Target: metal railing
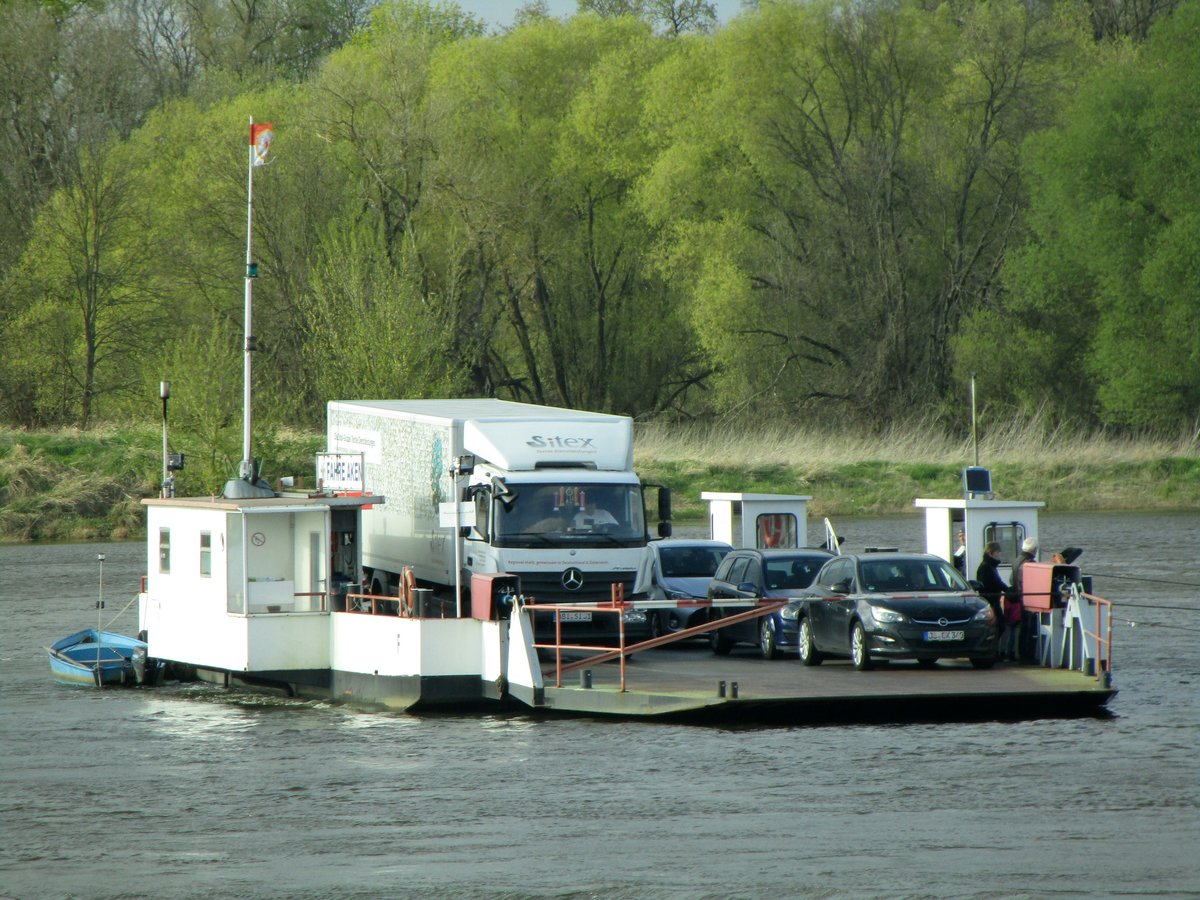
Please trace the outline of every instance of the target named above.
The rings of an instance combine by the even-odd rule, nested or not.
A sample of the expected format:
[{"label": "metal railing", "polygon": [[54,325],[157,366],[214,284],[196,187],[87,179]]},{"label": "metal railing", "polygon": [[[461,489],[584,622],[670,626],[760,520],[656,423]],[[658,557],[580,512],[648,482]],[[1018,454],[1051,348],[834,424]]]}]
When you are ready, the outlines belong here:
[{"label": "metal railing", "polygon": [[[628,656],[707,633],[725,627],[767,615],[784,607],[788,601],[745,600],[753,607],[745,611],[714,619],[693,627],[626,645],[623,613],[629,609],[646,609],[655,607],[623,600],[623,586],[615,583],[612,588],[613,596],[609,603],[596,605],[525,603],[522,608],[530,611],[553,612],[555,617],[555,642],[551,644],[534,642],[533,648],[553,650],[555,654],[555,687],[562,687],[562,674],[618,659],[620,668],[620,692],[627,691],[625,662]],[[564,644],[562,640],[562,612],[585,612],[618,615],[618,643],[616,648],[608,645]],[[584,651],[594,654],[583,659],[563,663],[562,656],[563,649]],[[743,605],[735,601],[718,604],[712,600],[698,602],[696,606],[729,605]]]},{"label": "metal railing", "polygon": [[1033,636],[1035,662],[1045,667],[1078,670],[1103,682],[1112,676],[1112,601],[1086,592],[1077,581],[1056,585],[1048,609],[1035,609],[1032,620],[1036,629]]},{"label": "metal railing", "polygon": [[[1096,618],[1097,624],[1096,632],[1084,628],[1083,633],[1087,636],[1092,637],[1096,644],[1096,669],[1095,676],[1097,680],[1103,680],[1112,670],[1112,613],[1113,605],[1111,601],[1092,594],[1080,592],[1082,597],[1093,604],[1104,609],[1104,628],[1100,628],[1101,615],[1098,609]],[[1100,649],[1102,645],[1104,649],[1102,655]]]},{"label": "metal railing", "polygon": [[[555,632],[555,642],[551,644],[533,642],[534,649],[553,649],[555,654],[556,687],[562,687],[562,673],[584,666],[607,661],[614,658],[619,658],[620,692],[626,692],[626,654],[624,613],[628,607],[625,602],[613,600],[610,604],[591,605],[526,603],[523,608],[532,612],[552,612],[554,616]],[[562,638],[562,616],[563,612],[586,612],[590,614],[612,614],[617,616],[618,630],[618,642],[615,650],[610,645],[564,644]],[[563,665],[562,654],[564,649],[594,652],[598,655],[576,662]],[[614,594],[622,586],[614,584]],[[533,623],[535,632],[537,623]]]},{"label": "metal railing", "polygon": [[[346,612],[369,615],[399,615],[399,598],[393,596],[363,593],[351,593],[346,593]],[[387,609],[382,608],[384,604],[388,605]]]}]

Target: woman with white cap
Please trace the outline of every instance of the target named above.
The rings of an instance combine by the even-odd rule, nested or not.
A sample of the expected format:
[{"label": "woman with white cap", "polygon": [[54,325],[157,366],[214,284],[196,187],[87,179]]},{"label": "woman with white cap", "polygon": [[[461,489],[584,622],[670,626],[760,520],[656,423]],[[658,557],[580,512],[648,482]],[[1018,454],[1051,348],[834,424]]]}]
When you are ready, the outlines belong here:
[{"label": "woman with white cap", "polygon": [[[1037,560],[1038,544],[1036,538],[1026,537],[1022,543],[1020,553],[1013,567],[1012,574],[1012,585],[1011,589],[1014,603],[1024,609],[1022,568],[1024,563]],[[1009,651],[1009,657],[1015,660],[1020,657],[1019,642],[1019,625],[1010,625],[1016,632],[1005,641],[1005,650]]]}]

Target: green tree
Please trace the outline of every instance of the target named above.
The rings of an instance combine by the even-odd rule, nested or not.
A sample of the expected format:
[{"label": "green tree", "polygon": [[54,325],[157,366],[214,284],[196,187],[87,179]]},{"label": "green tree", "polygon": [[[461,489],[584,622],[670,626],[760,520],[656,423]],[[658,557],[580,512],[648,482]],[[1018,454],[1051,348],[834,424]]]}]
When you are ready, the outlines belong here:
[{"label": "green tree", "polygon": [[626,15],[641,18],[670,35],[678,35],[688,32],[708,32],[714,29],[716,24],[716,4],[707,0],[577,0],[577,7],[580,12],[590,12],[609,17]]},{"label": "green tree", "polygon": [[26,308],[13,320],[13,332],[22,336],[23,349],[14,352],[19,362],[14,368],[38,385],[36,418],[55,424],[77,423],[86,428],[98,411],[99,398],[128,391],[136,384],[136,364],[141,346],[155,337],[154,279],[152,270],[157,253],[141,199],[143,192],[138,173],[125,147],[115,145],[97,155],[82,153],[72,186],[60,190],[42,212],[22,264],[11,274],[11,294]]},{"label": "green tree", "polygon": [[647,263],[652,234],[627,197],[647,163],[640,127],[641,73],[669,51],[669,45],[634,19],[581,16],[566,23],[543,19],[493,40],[450,47],[436,59],[433,104],[445,126],[439,137],[439,206],[451,214],[444,224],[461,250],[459,268],[472,282],[460,293],[477,304],[459,322],[464,329],[500,324],[484,333],[473,330],[464,345],[475,347],[477,386],[544,403],[639,412],[664,406],[674,393],[666,386],[692,378],[689,336],[672,306],[670,292]]},{"label": "green tree", "polygon": [[696,102],[678,103],[679,72],[668,66],[654,111],[678,110],[663,130],[672,136],[640,194],[648,215],[671,230],[663,252],[667,272],[692,286],[694,322],[711,356],[723,364],[722,404],[731,409],[750,401],[766,410],[818,409],[879,423],[943,399],[954,386],[948,345],[966,311],[991,304],[1005,252],[1021,216],[1018,146],[1046,118],[1062,71],[1072,60],[1074,25],[1032,6],[981,5],[927,9],[916,3],[894,4],[772,4],[737,20],[715,37],[715,62],[694,61]]},{"label": "green tree", "polygon": [[1200,417],[1200,339],[1194,326],[1200,307],[1200,267],[1194,258],[1200,226],[1195,198],[1200,172],[1197,126],[1200,103],[1189,88],[1200,73],[1200,6],[1184,3],[1171,18],[1163,19],[1141,46],[1118,46],[1078,93],[1058,128],[1036,139],[1031,156],[1033,237],[1010,272],[1006,316],[973,323],[975,334],[993,342],[1012,341],[1024,352],[1012,360],[1014,386],[1006,397],[1029,404],[1047,386],[1056,409],[1101,423],[1165,429]]}]

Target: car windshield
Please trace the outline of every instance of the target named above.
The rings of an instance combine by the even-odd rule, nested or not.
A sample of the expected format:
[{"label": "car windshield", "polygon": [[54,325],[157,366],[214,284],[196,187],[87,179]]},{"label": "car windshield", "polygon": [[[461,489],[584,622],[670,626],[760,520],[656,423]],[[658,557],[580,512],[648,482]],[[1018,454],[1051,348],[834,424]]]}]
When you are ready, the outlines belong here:
[{"label": "car windshield", "polygon": [[711,578],[722,560],[729,550],[721,547],[669,547],[663,546],[658,549],[663,577],[702,577]]},{"label": "car windshield", "polygon": [[766,587],[771,590],[781,590],[803,588],[811,585],[826,558],[790,557],[771,557],[765,561],[765,579]]},{"label": "car windshield", "polygon": [[880,560],[863,560],[860,565],[863,591],[875,593],[917,593],[948,591],[958,592],[971,590],[963,578],[950,563],[939,559],[893,559]]}]

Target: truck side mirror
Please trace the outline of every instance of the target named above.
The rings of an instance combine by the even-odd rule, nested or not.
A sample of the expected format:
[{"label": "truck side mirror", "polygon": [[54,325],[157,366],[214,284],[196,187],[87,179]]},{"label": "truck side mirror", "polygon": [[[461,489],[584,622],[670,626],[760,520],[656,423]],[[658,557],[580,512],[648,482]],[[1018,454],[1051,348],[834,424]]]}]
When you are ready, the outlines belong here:
[{"label": "truck side mirror", "polygon": [[669,488],[664,486],[660,486],[658,492],[658,517],[660,521],[667,522],[672,519],[671,500],[671,492]]},{"label": "truck side mirror", "polygon": [[669,521],[660,521],[658,524],[658,536],[661,538],[669,538],[672,534],[672,523]]}]

